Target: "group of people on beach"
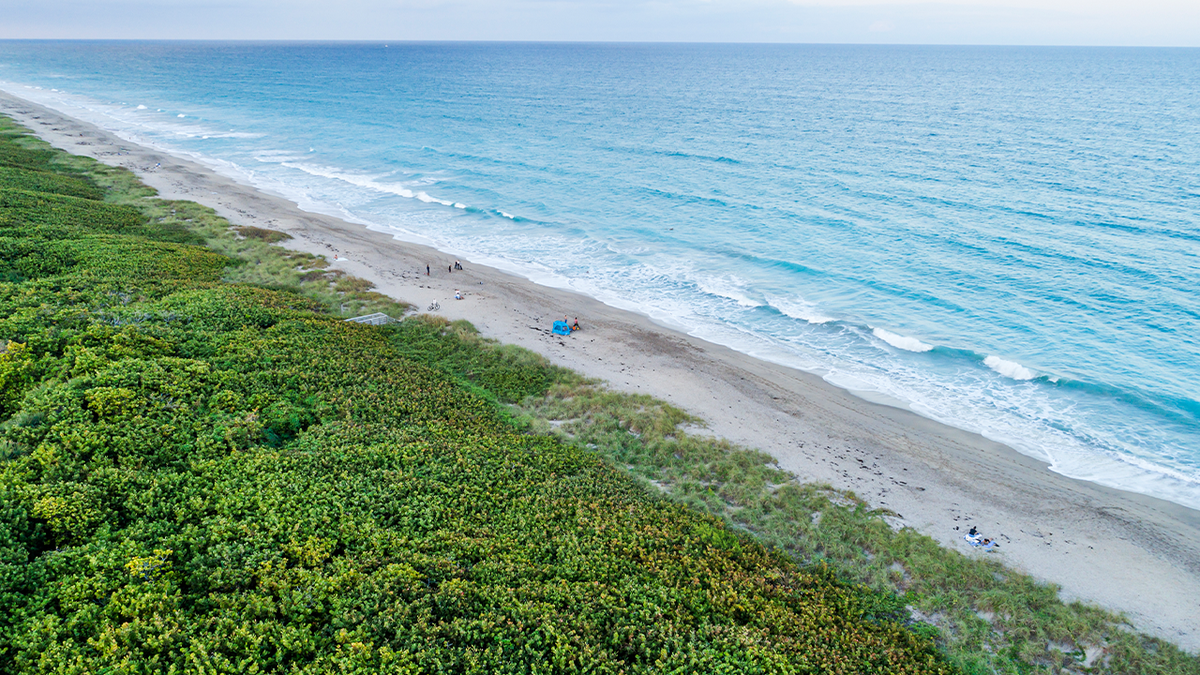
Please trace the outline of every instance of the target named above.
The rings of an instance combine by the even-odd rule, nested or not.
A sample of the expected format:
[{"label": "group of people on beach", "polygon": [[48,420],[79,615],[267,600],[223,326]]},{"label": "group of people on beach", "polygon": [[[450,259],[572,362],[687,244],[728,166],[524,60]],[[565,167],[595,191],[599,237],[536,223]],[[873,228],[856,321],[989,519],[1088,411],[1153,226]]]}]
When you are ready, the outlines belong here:
[{"label": "group of people on beach", "polygon": [[[448,273],[453,273],[453,271],[464,271],[460,261],[456,260],[452,265],[448,265]],[[430,265],[426,264],[426,275],[429,276],[431,275],[431,270]]]},{"label": "group of people on beach", "polygon": [[[452,273],[455,271],[464,271],[460,261],[455,260],[453,264],[448,266],[448,273]],[[454,292],[454,299],[459,300],[464,300],[464,295],[458,288]],[[427,263],[426,268],[426,276],[431,276],[431,267]],[[479,283],[482,285],[482,281]]]},{"label": "group of people on beach", "polygon": [[985,538],[978,531],[976,527],[972,526],[964,538],[971,546],[981,548],[985,551],[990,551],[1000,546],[996,541],[990,538]]}]

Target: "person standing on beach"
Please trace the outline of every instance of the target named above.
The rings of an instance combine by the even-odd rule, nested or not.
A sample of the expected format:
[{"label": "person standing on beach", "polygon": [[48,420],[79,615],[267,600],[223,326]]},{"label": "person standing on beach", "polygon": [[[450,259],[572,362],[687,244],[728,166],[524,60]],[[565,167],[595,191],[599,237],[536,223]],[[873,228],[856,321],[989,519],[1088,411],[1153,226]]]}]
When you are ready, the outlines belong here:
[{"label": "person standing on beach", "polygon": [[426,273],[428,277],[430,274],[430,267],[427,263],[426,269]]}]

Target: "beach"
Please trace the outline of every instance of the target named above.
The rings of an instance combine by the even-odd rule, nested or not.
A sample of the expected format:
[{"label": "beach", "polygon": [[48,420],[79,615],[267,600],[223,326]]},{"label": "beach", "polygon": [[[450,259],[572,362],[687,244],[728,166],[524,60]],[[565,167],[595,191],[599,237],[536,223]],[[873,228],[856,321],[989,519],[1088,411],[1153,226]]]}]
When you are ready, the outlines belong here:
[{"label": "beach", "polygon": [[[332,216],[305,212],[288,200],[233,181],[197,163],[125,141],[91,125],[3,93],[0,109],[54,146],[132,170],[164,198],[192,200],[210,206],[233,223],[283,231],[293,236],[284,246],[326,256],[334,268],[375,283],[377,290],[422,310],[437,300],[441,317],[470,320],[484,336],[537,351],[555,363],[606,381],[619,390],[648,394],[667,401],[707,421],[706,432],[767,452],[802,481],[818,481],[853,492],[873,506],[894,511],[893,525],[911,527],[968,555],[991,555],[1011,567],[1062,587],[1063,595],[1126,613],[1135,629],[1172,641],[1193,653],[1200,651],[1195,598],[1200,597],[1200,513],[1165,501],[1063,477],[1048,470],[1044,464],[984,438],[930,421],[912,412],[857,396],[826,383],[819,376],[771,364],[672,330],[635,313],[615,309],[581,295],[547,287],[476,264],[452,251],[436,251]],[[1000,542],[1000,549],[988,554],[971,549],[961,537],[973,525]],[[568,338],[550,334],[551,322],[561,318],[578,319],[583,329]],[[461,259],[463,271],[447,269]]]}]

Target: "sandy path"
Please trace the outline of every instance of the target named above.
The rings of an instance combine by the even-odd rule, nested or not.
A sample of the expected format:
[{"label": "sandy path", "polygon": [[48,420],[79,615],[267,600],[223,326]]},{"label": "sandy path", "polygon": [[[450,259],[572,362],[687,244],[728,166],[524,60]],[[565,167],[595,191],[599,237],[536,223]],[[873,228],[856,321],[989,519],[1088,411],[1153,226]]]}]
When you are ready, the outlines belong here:
[{"label": "sandy path", "polygon": [[[336,218],[302,211],[295,204],[224,177],[201,165],[127,141],[80,121],[0,91],[0,110],[59,148],[133,170],[165,198],[189,199],[208,205],[233,222],[281,230],[294,236],[288,247],[339,258],[332,266],[374,282],[379,291],[422,308],[438,299],[445,317],[470,319],[484,335],[538,351],[556,363],[605,380],[621,390],[652,394],[705,419],[715,434],[766,451],[801,479],[827,482],[901,514],[901,522],[971,555],[960,533],[973,523],[1003,543],[996,555],[1008,565],[1060,585],[1067,599],[1083,599],[1126,613],[1137,629],[1168,639],[1195,653],[1200,645],[1200,511],[1055,475],[1042,463],[982,437],[938,424],[908,411],[864,401],[812,375],[755,359],[660,326],[645,318],[566,291],[547,288],[420,245],[402,242]],[[585,331],[566,339],[548,333],[552,319],[578,316]],[[446,266],[461,259],[467,270],[448,274]],[[462,301],[452,299],[455,288],[467,293]]]}]

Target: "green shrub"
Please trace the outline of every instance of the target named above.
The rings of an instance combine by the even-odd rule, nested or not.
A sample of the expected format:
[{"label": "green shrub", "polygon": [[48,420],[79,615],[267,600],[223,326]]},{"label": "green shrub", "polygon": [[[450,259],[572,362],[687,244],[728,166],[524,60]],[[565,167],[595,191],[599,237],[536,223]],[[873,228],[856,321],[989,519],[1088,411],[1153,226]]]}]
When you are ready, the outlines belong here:
[{"label": "green shrub", "polygon": [[0,189],[13,189],[31,192],[47,193],[96,200],[103,199],[103,192],[93,184],[84,178],[61,175],[45,171],[0,166]]}]

